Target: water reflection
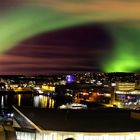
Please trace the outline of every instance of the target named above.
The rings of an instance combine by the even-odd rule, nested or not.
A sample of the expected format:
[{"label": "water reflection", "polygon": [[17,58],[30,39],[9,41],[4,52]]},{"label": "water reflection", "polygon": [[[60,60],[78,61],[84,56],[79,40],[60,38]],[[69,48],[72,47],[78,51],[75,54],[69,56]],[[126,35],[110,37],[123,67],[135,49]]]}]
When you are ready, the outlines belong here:
[{"label": "water reflection", "polygon": [[3,108],[9,106],[15,105],[16,106],[31,106],[37,108],[54,108],[55,102],[55,100],[48,96],[42,95],[26,94],[16,94],[12,95],[0,95],[0,104],[1,108]]},{"label": "water reflection", "polygon": [[6,107],[12,106],[13,101],[12,100],[11,95],[7,96],[9,95],[0,95],[0,107],[3,108],[6,106],[8,106]]},{"label": "water reflection", "polygon": [[13,105],[20,106],[33,106],[33,101],[32,96],[33,98],[32,94],[16,94],[14,95],[13,96]]},{"label": "water reflection", "polygon": [[21,94],[16,95],[18,96],[18,106],[21,106]]},{"label": "water reflection", "polygon": [[47,108],[54,108],[54,99],[52,99],[48,96],[40,95],[36,95],[38,96],[34,96],[33,98],[34,102],[33,100],[33,105],[34,107]]},{"label": "water reflection", "polygon": [[1,108],[4,108],[4,96],[2,96],[1,99]]}]

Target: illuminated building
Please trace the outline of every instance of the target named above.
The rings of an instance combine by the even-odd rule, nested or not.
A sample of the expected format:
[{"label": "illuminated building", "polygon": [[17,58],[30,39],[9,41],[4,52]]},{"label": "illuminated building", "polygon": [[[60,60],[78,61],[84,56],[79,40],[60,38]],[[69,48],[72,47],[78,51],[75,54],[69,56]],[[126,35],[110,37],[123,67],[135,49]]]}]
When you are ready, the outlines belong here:
[{"label": "illuminated building", "polygon": [[128,83],[122,82],[124,83],[120,82],[117,82],[116,85],[116,90],[123,91],[127,91],[136,89],[135,88],[135,83]]},{"label": "illuminated building", "polygon": [[66,78],[67,83],[73,83],[75,80],[74,76],[72,75],[67,75]]},{"label": "illuminated building", "polygon": [[115,100],[120,102],[121,103],[121,107],[134,109],[140,105],[140,90],[138,89],[134,89],[136,88],[136,84],[134,83],[117,83],[116,86],[115,91],[114,91],[116,95]]},{"label": "illuminated building", "polygon": [[42,85],[42,90],[45,91],[55,91],[55,87],[53,86],[46,85]]}]

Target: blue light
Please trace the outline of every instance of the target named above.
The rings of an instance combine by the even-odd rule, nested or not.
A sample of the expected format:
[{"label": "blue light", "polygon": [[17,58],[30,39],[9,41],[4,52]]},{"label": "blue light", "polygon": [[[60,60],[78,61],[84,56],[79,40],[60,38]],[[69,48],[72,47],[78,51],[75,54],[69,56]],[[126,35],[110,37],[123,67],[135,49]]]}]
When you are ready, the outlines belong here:
[{"label": "blue light", "polygon": [[71,83],[74,82],[75,79],[73,75],[67,75],[66,78],[67,83]]}]

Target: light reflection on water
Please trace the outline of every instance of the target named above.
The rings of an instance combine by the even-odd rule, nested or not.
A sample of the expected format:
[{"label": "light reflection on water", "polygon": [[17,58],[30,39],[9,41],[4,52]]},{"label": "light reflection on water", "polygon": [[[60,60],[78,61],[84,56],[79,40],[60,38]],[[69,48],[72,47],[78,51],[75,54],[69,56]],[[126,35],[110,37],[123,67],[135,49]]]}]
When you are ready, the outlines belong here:
[{"label": "light reflection on water", "polygon": [[36,95],[38,96],[34,96],[33,99],[33,105],[34,107],[47,108],[54,108],[54,100],[47,96],[41,95]]},{"label": "light reflection on water", "polygon": [[1,108],[2,108],[6,106],[10,106],[14,105],[19,106],[31,106],[37,108],[54,108],[55,100],[48,96],[42,95],[25,94],[24,94],[17,94],[13,95],[0,95],[0,102]]}]

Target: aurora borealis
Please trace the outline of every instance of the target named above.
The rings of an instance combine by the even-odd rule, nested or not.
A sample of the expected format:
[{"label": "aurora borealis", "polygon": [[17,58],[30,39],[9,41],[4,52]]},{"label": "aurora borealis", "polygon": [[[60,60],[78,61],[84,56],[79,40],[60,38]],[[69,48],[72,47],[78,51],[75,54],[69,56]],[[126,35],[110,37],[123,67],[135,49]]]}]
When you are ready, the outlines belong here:
[{"label": "aurora borealis", "polygon": [[[45,0],[36,0],[36,2],[29,0],[25,0],[21,2],[15,0],[9,1],[8,0],[0,3],[1,10],[0,13],[0,65],[1,74],[10,73],[10,69],[13,73],[13,71],[18,70],[19,72],[28,74],[28,70],[33,67],[34,69],[34,73],[37,74],[40,70],[47,73],[49,69],[57,71],[57,65],[60,71],[68,71],[91,70],[97,71],[100,70],[106,72],[132,72],[139,71],[140,67],[140,59],[139,55],[140,47],[139,48],[140,41],[139,36],[140,38],[140,2],[136,0],[132,1],[126,0],[118,1],[120,0],[101,0],[97,1],[91,0],[82,1],[62,0]],[[105,30],[107,30],[107,34],[111,34],[110,35],[113,41],[111,48],[109,47],[104,48],[106,44],[102,46],[94,45],[95,39],[93,39],[94,42],[89,45],[90,47],[85,43],[85,48],[80,44],[80,35],[76,38],[74,44],[72,48],[71,42],[75,38],[69,40],[67,36],[63,42],[69,41],[70,42],[59,44],[56,43],[51,46],[46,43],[45,45],[46,47],[34,43],[30,44],[29,42],[35,37],[42,34],[47,34],[46,39],[49,43],[49,36],[52,31],[54,33],[59,31],[71,28],[75,28],[81,26],[87,26],[92,24],[94,26],[98,25]],[[46,52],[42,59],[37,57],[37,51],[34,56],[32,53],[36,47],[41,49]],[[56,58],[48,57],[48,52],[54,51],[55,57]],[[20,56],[22,48],[23,46],[23,52],[24,54]],[[83,32],[86,36],[88,35],[87,31]],[[93,37],[95,38],[97,31],[95,31]],[[74,51],[82,50],[78,54]],[[70,56],[69,58],[65,57],[64,52],[67,52],[65,56]],[[66,51],[59,52],[61,48]],[[74,53],[76,57],[71,60]],[[100,52],[97,56],[97,50]],[[55,34],[53,40],[55,42]],[[102,57],[102,52],[105,52]],[[60,36],[64,37],[61,33]],[[56,62],[60,59],[59,63]],[[90,38],[92,36],[90,32]],[[78,44],[76,40],[79,40]],[[64,46],[65,43],[68,46]],[[101,43],[103,39],[102,36]],[[82,46],[80,50],[80,45]],[[27,50],[25,50],[25,45]],[[108,48],[108,53],[106,52]],[[61,52],[62,56],[59,54]],[[61,57],[56,57],[57,55]],[[71,32],[70,30],[67,32]],[[91,39],[87,41],[91,41]],[[74,70],[72,69],[74,66]]]},{"label": "aurora borealis", "polygon": [[[139,38],[140,34],[140,29],[138,25],[130,22],[131,25],[117,25],[117,28],[116,26],[111,29],[112,34],[114,39],[115,39],[114,50],[112,53],[111,57],[108,57],[107,59],[107,63],[105,63],[104,68],[107,72],[109,71],[113,72],[117,71],[118,72],[128,72],[139,71],[140,67],[140,62],[139,64],[140,59],[139,52],[140,48],[139,46],[140,42]],[[138,23],[139,25],[139,22]]]}]

